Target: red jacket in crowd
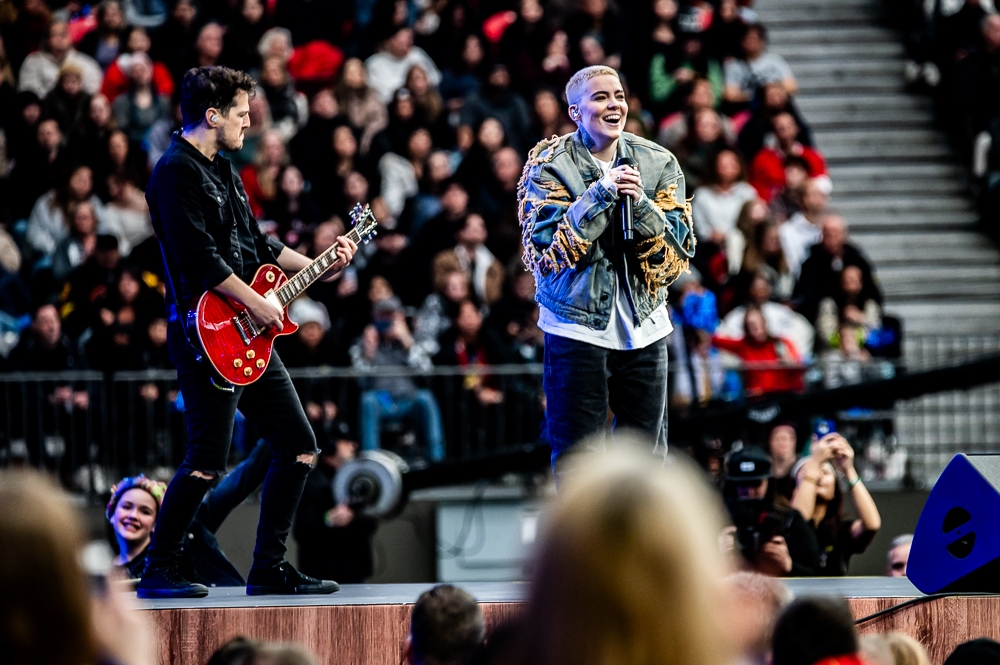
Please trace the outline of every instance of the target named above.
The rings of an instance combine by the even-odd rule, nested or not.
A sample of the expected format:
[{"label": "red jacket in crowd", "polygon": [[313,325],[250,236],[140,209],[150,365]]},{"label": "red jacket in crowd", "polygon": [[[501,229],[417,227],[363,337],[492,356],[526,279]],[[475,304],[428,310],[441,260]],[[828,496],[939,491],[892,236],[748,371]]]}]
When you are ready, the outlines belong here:
[{"label": "red jacket in crowd", "polygon": [[802,390],[804,386],[800,355],[791,342],[782,338],[773,338],[762,344],[755,344],[745,339],[733,339],[714,336],[713,343],[717,348],[737,355],[744,363],[752,366],[756,364],[787,365],[788,367],[760,369],[748,368],[743,373],[745,393],[749,398],[770,393]]},{"label": "red jacket in crowd", "polygon": [[[777,192],[785,186],[785,173],[784,166],[785,154],[774,148],[763,148],[757,154],[751,163],[748,180],[765,202],[770,202]],[[817,150],[801,145],[801,157],[808,163],[808,176],[812,178],[828,174],[825,160]]]}]

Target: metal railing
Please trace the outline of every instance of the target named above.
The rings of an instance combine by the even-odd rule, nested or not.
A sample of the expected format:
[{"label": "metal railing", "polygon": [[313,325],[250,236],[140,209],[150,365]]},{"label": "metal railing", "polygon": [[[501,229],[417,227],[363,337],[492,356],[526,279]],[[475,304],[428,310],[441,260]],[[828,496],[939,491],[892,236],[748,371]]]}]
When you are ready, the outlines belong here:
[{"label": "metal railing", "polygon": [[[167,474],[183,457],[187,436],[175,371],[152,370],[105,375],[98,372],[0,373],[0,465],[24,464],[50,470],[68,486],[97,495],[122,475],[140,472]],[[429,390],[439,411],[445,459],[463,459],[511,449],[540,440],[544,411],[541,365],[508,365],[484,367],[436,367],[428,371],[397,367],[366,371],[344,368],[289,369],[289,373],[318,437],[328,436],[334,415],[357,427],[361,421],[361,398],[379,378],[393,377],[411,380],[415,389]],[[870,478],[897,485],[903,481],[929,485],[955,452],[1000,452],[1000,383],[962,391],[951,391],[898,402],[894,410],[854,410],[837,413],[843,432],[853,441]],[[1000,351],[1000,334],[975,337],[918,337],[907,339],[904,363],[888,365],[892,371],[930,369]],[[412,459],[429,457],[423,428],[414,418],[386,418],[380,423],[381,445]],[[256,435],[245,420],[239,417],[234,428],[233,464]],[[808,389],[822,390],[828,369],[821,361],[805,371],[814,373]],[[864,367],[859,380],[886,373],[885,361]],[[755,365],[749,369],[804,371],[800,368]],[[673,362],[672,374],[686,369]],[[481,386],[491,388],[484,400]]]}]

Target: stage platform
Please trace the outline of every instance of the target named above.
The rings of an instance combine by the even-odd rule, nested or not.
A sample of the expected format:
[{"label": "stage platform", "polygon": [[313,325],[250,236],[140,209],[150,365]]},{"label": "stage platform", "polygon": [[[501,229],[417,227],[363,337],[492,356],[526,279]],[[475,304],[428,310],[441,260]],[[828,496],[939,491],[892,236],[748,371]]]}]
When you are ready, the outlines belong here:
[{"label": "stage platform", "polygon": [[[236,635],[271,641],[293,641],[305,645],[322,664],[356,665],[399,665],[408,630],[411,605],[430,584],[388,584],[380,585],[346,585],[338,593],[326,596],[246,596],[243,588],[215,589],[204,599],[141,601],[155,626],[160,665],[202,665],[217,647]],[[911,604],[861,624],[858,631],[864,634],[897,630],[911,635],[926,645],[933,665],[940,665],[956,644],[982,636],[1000,639],[1000,596],[955,596]],[[847,599],[856,618],[860,619],[923,596],[904,578],[818,578],[786,580],[794,595],[836,595]],[[470,583],[460,585],[480,600],[489,628],[517,616],[528,589],[525,583]]]}]

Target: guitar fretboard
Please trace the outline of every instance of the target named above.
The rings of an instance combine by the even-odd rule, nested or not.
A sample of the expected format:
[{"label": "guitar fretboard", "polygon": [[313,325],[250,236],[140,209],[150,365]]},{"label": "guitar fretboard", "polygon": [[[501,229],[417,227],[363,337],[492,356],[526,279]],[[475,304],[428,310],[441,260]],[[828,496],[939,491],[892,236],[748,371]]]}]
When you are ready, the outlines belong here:
[{"label": "guitar fretboard", "polygon": [[[301,294],[337,262],[336,250],[339,246],[338,242],[334,244],[318,256],[310,265],[300,271],[274,292],[282,306],[286,306]],[[360,245],[361,240],[356,228],[352,228],[345,236]]]}]

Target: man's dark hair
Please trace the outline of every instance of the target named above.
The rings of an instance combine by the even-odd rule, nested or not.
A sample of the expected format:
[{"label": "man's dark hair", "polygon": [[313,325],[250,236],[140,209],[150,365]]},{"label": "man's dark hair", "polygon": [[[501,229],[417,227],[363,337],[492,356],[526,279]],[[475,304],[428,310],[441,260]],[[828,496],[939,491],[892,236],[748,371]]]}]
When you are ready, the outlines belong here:
[{"label": "man's dark hair", "polygon": [[765,25],[761,23],[752,23],[745,28],[744,36],[751,32],[756,32],[761,40],[768,43],[768,31]]},{"label": "man's dark hair", "polygon": [[411,647],[416,661],[430,665],[448,665],[464,663],[482,646],[485,635],[485,625],[482,613],[475,598],[460,588],[443,583],[421,594],[413,609],[411,619]]},{"label": "man's dark hair", "polygon": [[255,90],[256,84],[252,77],[244,72],[221,66],[193,68],[185,73],[181,87],[181,108],[183,126],[188,127],[201,121],[207,109],[212,108],[218,109],[222,115],[226,115],[234,107],[238,91],[243,91],[252,96]]},{"label": "man's dark hair", "polygon": [[811,665],[825,659],[859,652],[859,645],[854,619],[848,606],[842,599],[818,598],[802,598],[788,606],[778,619],[773,636],[773,665]]}]

